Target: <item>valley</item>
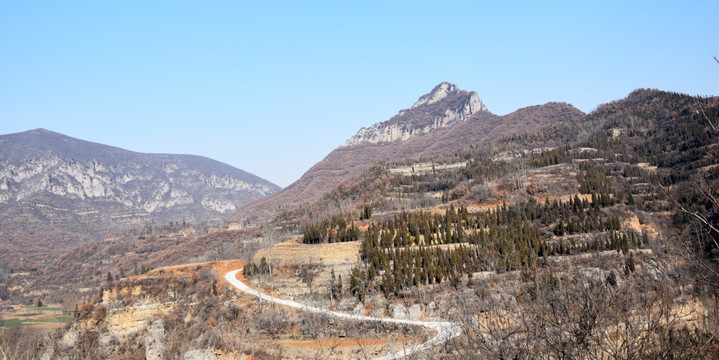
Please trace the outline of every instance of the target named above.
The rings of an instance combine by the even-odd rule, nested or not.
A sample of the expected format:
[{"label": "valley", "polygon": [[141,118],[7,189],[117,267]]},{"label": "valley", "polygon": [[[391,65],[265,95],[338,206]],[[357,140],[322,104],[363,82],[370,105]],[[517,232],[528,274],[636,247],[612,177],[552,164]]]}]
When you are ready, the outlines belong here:
[{"label": "valley", "polygon": [[[3,274],[5,293],[24,302],[62,300],[62,307],[73,314],[72,322],[42,339],[27,337],[38,358],[186,359],[295,358],[428,358],[464,359],[483,358],[712,358],[719,350],[716,290],[719,286],[716,233],[717,132],[713,126],[719,118],[719,99],[643,89],[584,114],[567,104],[553,103],[522,109],[502,117],[491,114],[475,94],[444,82],[390,120],[362,130],[288,188],[238,208],[226,221],[153,223],[111,234],[101,241],[82,242],[64,251],[56,261],[33,269],[38,276]],[[4,328],[4,339],[14,335]]]}]

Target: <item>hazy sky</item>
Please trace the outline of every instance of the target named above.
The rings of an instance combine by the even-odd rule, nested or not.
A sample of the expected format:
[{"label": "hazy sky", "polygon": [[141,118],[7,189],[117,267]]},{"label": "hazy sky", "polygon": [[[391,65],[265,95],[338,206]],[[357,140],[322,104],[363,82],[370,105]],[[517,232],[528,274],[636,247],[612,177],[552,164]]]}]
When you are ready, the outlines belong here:
[{"label": "hazy sky", "polygon": [[477,92],[492,113],[505,114],[522,107],[553,101],[570,102],[587,113],[602,103],[623,97],[636,88],[645,87],[702,95],[719,94],[719,65],[711,57],[719,55],[719,1],[579,1],[553,2],[475,1],[461,2],[379,1],[282,2],[200,1],[0,1],[0,134],[13,133],[41,127],[75,137],[141,152],[183,153],[207,156],[251,172],[285,187],[362,127],[388,119],[443,80]]}]

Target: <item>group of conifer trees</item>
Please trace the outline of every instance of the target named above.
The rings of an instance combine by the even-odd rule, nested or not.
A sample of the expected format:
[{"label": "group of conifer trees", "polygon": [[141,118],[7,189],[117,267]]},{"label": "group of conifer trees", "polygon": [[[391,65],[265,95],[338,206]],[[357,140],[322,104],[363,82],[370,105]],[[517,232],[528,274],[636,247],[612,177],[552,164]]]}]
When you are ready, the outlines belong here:
[{"label": "group of conifer trees", "polygon": [[528,161],[529,164],[534,167],[542,167],[554,165],[564,163],[571,163],[572,159],[570,155],[567,147],[563,147],[540,152],[542,153],[533,153]]},{"label": "group of conifer trees", "polygon": [[[302,243],[309,244],[328,243],[354,241],[359,240],[360,232],[352,221],[349,225],[343,215],[336,215],[329,219],[326,219],[316,223],[307,225],[305,228]],[[369,216],[371,216],[371,211],[366,213]]]},{"label": "group of conifer trees", "polygon": [[[406,287],[447,282],[457,286],[465,274],[480,271],[511,271],[540,265],[546,262],[546,257],[607,250],[627,251],[648,244],[647,235],[640,236],[631,230],[621,231],[621,224],[618,217],[605,215],[600,209],[604,206],[600,196],[594,194],[591,202],[576,196],[566,201],[545,201],[543,205],[532,199],[513,206],[499,206],[493,210],[471,214],[465,207],[455,208],[451,206],[442,214],[424,212],[402,213],[384,222],[370,225],[365,235],[362,247],[362,259],[365,266],[354,271],[350,283],[350,292],[361,298],[368,287],[375,287],[387,296],[398,293]],[[556,222],[554,233],[560,224],[569,223],[567,233],[588,233],[582,237],[553,237],[546,228]]]},{"label": "group of conifer trees", "polygon": [[[303,242],[309,244],[351,241],[362,239],[362,267],[355,269],[350,280],[350,291],[361,298],[367,289],[374,288],[389,296],[411,286],[449,282],[456,285],[468,274],[479,271],[512,271],[544,264],[549,256],[558,256],[595,251],[614,250],[626,252],[631,248],[645,246],[649,240],[646,235],[639,235],[631,230],[623,230],[619,216],[603,209],[624,201],[614,190],[610,180],[611,169],[590,161],[580,162],[577,177],[581,193],[592,196],[574,196],[565,201],[558,199],[539,202],[534,198],[512,205],[501,204],[490,210],[470,213],[466,207],[455,208],[452,204],[444,213],[424,212],[403,212],[383,221],[373,222],[363,234],[341,214],[305,227]],[[570,161],[568,148],[558,148],[533,157],[533,166],[544,166]],[[489,165],[479,161],[470,161],[467,168],[482,169]],[[411,183],[435,175],[431,173],[413,175]],[[625,176],[641,174],[633,168],[625,171]],[[470,172],[459,176],[473,177],[477,174]]]}]

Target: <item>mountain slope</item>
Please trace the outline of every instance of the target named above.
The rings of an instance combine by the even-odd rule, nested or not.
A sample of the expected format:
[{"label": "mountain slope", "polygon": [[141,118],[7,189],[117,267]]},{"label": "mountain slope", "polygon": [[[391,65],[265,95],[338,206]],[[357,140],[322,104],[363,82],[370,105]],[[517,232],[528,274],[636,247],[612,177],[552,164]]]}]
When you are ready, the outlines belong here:
[{"label": "mountain slope", "polygon": [[[618,186],[628,179],[631,184],[637,185],[634,195],[640,194],[658,181],[665,185],[685,182],[689,178],[702,174],[703,179],[697,183],[716,181],[719,176],[716,166],[719,150],[716,144],[718,134],[711,127],[707,119],[719,119],[719,97],[703,98],[663,91],[642,89],[633,92],[625,98],[602,105],[579,121],[553,124],[502,137],[491,136],[479,147],[473,145],[469,134],[466,147],[430,156],[431,149],[414,157],[391,162],[375,164],[361,174],[343,182],[316,201],[295,211],[288,211],[280,216],[281,221],[295,221],[294,226],[337,212],[360,213],[364,205],[371,204],[379,211],[386,211],[393,206],[380,206],[385,203],[394,203],[394,208],[403,208],[403,201],[411,202],[422,197],[424,192],[446,193],[449,197],[466,197],[473,201],[484,199],[492,192],[481,186],[475,187],[476,193],[471,193],[462,189],[485,182],[492,178],[505,177],[500,187],[511,190],[509,196],[498,201],[510,203],[516,195],[515,188],[533,167],[540,168],[575,161],[569,172],[562,174],[559,168],[549,176],[533,183],[525,181],[527,195],[547,196],[546,188],[561,188],[573,179],[579,163],[590,160],[615,164],[613,170],[628,168]],[[566,106],[557,102],[544,105],[521,109],[505,117],[527,120],[532,115],[552,108],[555,114]],[[468,123],[458,125],[454,131],[460,132]],[[578,190],[572,188],[565,195],[572,194]],[[442,141],[437,141],[434,146],[441,147]],[[496,133],[507,133],[503,130],[496,129]]]},{"label": "mountain slope", "polygon": [[[204,157],[188,155],[144,154],[72,138],[42,129],[0,136],[0,227],[2,231],[0,246],[6,248],[4,253],[9,254],[12,250],[31,255],[31,259],[42,259],[49,249],[66,248],[81,241],[102,239],[106,234],[151,222],[187,221],[194,222],[218,219],[255,199],[274,193],[279,187],[263,179],[225,164]],[[18,259],[1,259],[9,262]],[[31,262],[23,264],[32,267]]]},{"label": "mountain slope", "polygon": [[[462,91],[454,84],[441,83],[428,94],[421,96],[412,108],[403,110],[389,120],[361,129],[343,146],[336,149],[311,168],[297,181],[276,194],[244,206],[232,217],[237,220],[293,207],[304,202],[312,201],[332,189],[342,181],[356,176],[375,163],[413,157],[432,156],[507,136],[558,126],[570,126],[578,124],[585,114],[567,103],[552,103],[524,108],[504,116],[497,116],[488,111],[475,92]],[[551,141],[560,141],[555,133]]]},{"label": "mountain slope", "polygon": [[[489,140],[443,154],[377,164],[338,186],[314,203],[278,215],[275,228],[294,229],[297,238],[255,253],[242,276],[254,284],[253,293],[262,292],[262,282],[272,277],[273,296],[353,314],[394,317],[458,322],[464,331],[451,346],[421,355],[431,358],[495,358],[504,353],[548,352],[561,342],[557,355],[613,352],[616,348],[617,328],[627,334],[625,348],[640,349],[640,356],[711,358],[719,347],[715,334],[717,326],[717,248],[714,231],[710,232],[695,218],[703,216],[716,227],[716,201],[707,199],[718,185],[719,134],[714,126],[719,118],[719,98],[701,98],[652,90],[639,90],[574,121],[545,124],[544,118],[560,119],[568,105],[552,104],[522,109],[505,117],[482,117],[494,127],[480,135],[467,135],[472,119],[429,134],[441,148],[443,139]],[[144,339],[154,336],[154,343],[175,345],[175,359],[209,346],[206,353],[244,351],[259,343],[264,350],[280,347],[256,336],[263,333],[286,344],[290,338],[303,347],[318,341],[311,329],[316,329],[325,339],[336,334],[351,341],[377,335],[376,331],[338,322],[327,327],[307,316],[300,319],[280,310],[262,311],[254,298],[229,291],[212,273],[189,275],[213,264],[156,269],[145,276],[116,281],[86,306],[62,339],[82,339],[94,334],[106,339],[114,336],[108,325],[117,322],[93,315],[93,307],[112,317],[135,310],[131,305],[174,306],[166,311],[145,315],[162,333],[139,328],[137,332],[94,344],[90,350],[107,357],[132,348],[142,357]],[[72,266],[96,283],[103,283],[104,273],[133,264],[123,258],[135,244],[107,241],[70,253],[49,272],[53,277]],[[201,337],[221,330],[236,334],[238,322],[246,335],[237,342],[212,342]],[[156,265],[168,258],[167,248],[136,251]],[[54,342],[56,354],[73,354],[77,343]],[[242,234],[207,234],[225,242],[237,239]],[[510,319],[496,327],[478,319]],[[678,209],[677,204],[698,211],[692,215]],[[106,265],[100,272],[85,263]],[[165,242],[174,245],[176,240],[168,238],[151,243]],[[176,341],[181,334],[201,334]],[[373,148],[393,145],[377,141]],[[576,333],[577,325],[592,330]],[[345,356],[334,352],[319,357]],[[269,263],[276,275],[267,275]],[[246,236],[261,236],[246,229]],[[403,142],[415,144],[419,136]],[[296,354],[292,348],[282,354]],[[379,336],[396,332],[388,329]]]}]

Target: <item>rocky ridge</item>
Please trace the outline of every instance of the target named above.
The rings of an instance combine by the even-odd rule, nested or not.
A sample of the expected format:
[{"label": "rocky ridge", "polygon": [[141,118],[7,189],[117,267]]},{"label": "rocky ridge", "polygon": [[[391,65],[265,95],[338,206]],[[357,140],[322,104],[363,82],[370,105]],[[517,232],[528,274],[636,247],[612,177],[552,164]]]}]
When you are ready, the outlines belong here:
[{"label": "rocky ridge", "polygon": [[[45,130],[40,129],[27,132],[0,137],[0,146],[8,156],[0,157],[0,204],[8,206],[21,203],[38,196],[55,196],[71,200],[100,200],[107,201],[149,214],[157,213],[180,206],[189,206],[207,214],[188,211],[187,215],[194,219],[206,219],[211,215],[221,215],[248,201],[271,194],[279,189],[276,185],[245,172],[215,161],[197,156],[186,155],[142,154],[104,146],[73,139]],[[11,148],[19,142],[25,141],[28,136],[49,140],[45,146],[40,145],[22,157],[17,157]],[[53,149],[53,137],[72,144],[70,149]]]},{"label": "rocky ridge", "polygon": [[[416,103],[409,109],[402,110],[390,120],[372,125],[368,128],[363,127],[351,138],[346,141],[345,146],[357,145],[363,143],[375,143],[390,142],[399,140],[404,141],[421,134],[425,134],[438,129],[449,127],[457,123],[464,121],[474,114],[481,111],[488,112],[487,108],[479,98],[476,92],[469,92],[459,89],[456,85],[446,82],[442,82],[434,88],[431,92],[420,97]],[[440,102],[447,103],[448,106],[435,106]]]},{"label": "rocky ridge", "polygon": [[89,240],[98,240],[110,233],[152,222],[166,223],[170,221],[199,222],[223,218],[244,204],[277,191],[279,187],[263,179],[225,164],[199,156],[159,154],[143,154],[72,138],[42,129],[22,133],[0,136],[0,230],[0,247],[8,246],[20,249],[24,245],[63,246]]},{"label": "rocky ridge", "polygon": [[[0,168],[0,204],[5,204],[21,202],[43,192],[61,197],[78,200],[88,200],[102,198],[150,213],[177,206],[193,204],[197,199],[204,210],[222,213],[236,209],[235,203],[231,198],[209,194],[198,198],[189,193],[183,186],[203,184],[212,188],[233,191],[246,192],[249,197],[258,197],[270,194],[275,190],[270,184],[253,184],[235,177],[215,174],[206,174],[190,169],[179,170],[180,163],[166,163],[162,168],[162,172],[150,175],[142,166],[129,166],[107,167],[101,162],[88,163],[73,161],[66,161],[55,154],[31,159],[23,164],[9,164]],[[147,187],[135,185],[142,182],[147,182]],[[197,183],[191,185],[190,181]]]}]

